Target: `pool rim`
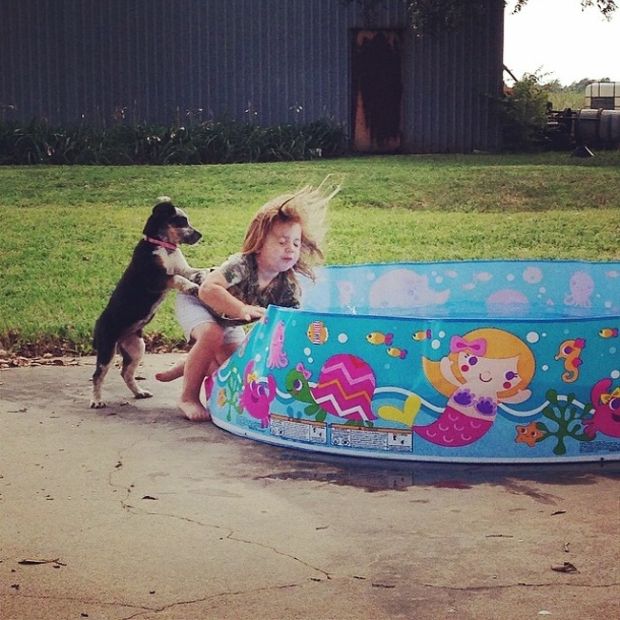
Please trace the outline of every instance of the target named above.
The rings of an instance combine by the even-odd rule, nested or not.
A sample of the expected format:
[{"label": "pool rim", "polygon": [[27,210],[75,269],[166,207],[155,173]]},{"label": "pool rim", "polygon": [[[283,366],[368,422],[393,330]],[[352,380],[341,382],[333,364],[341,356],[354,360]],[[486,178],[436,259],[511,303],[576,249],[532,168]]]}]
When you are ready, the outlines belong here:
[{"label": "pool rim", "polygon": [[[510,322],[563,323],[570,321],[615,320],[620,320],[620,311],[616,313],[580,315],[565,315],[549,317],[539,317],[535,316],[517,317],[511,315],[467,317],[461,317],[452,314],[442,315],[426,315],[422,316],[413,314],[398,315],[367,313],[347,313],[346,309],[329,311],[312,309],[304,307],[302,294],[302,305],[298,308],[284,308],[302,312],[306,312],[324,316],[364,317],[383,320],[388,319],[412,319],[420,321],[462,321],[467,322],[498,321],[502,323]],[[480,259],[421,261],[374,262],[343,264],[323,264],[316,271],[326,271],[342,269],[358,269],[378,267],[391,267],[398,268],[413,267],[419,265],[429,266],[434,265],[465,265],[489,263],[494,264],[562,264],[598,266],[602,268],[607,265],[617,267],[620,271],[620,260],[614,261],[595,261],[580,259],[514,259],[495,258],[491,259]],[[316,277],[314,282],[311,278],[303,278],[309,283],[301,288],[313,289],[320,277]],[[284,307],[275,305],[279,308]]]}]

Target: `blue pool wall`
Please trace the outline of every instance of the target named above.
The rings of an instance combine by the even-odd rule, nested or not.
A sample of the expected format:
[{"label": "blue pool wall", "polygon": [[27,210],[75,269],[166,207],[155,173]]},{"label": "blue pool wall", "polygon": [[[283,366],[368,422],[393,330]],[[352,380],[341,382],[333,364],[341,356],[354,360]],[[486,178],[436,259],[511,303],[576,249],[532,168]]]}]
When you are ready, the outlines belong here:
[{"label": "blue pool wall", "polygon": [[[538,462],[620,460],[620,264],[573,261],[469,261],[436,263],[407,263],[326,267],[318,271],[316,283],[304,282],[304,305],[299,311],[271,306],[264,320],[253,327],[240,350],[205,383],[205,395],[215,423],[236,434],[278,445],[322,452],[384,459],[462,462]],[[486,378],[497,388],[487,389]]]}]

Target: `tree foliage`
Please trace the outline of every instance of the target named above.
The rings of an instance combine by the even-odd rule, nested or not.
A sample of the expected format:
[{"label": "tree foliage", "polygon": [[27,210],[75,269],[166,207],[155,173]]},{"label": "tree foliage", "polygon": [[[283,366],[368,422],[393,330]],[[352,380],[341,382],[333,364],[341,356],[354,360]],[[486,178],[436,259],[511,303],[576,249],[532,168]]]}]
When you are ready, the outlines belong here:
[{"label": "tree foliage", "polygon": [[505,150],[516,152],[531,150],[543,146],[545,141],[544,133],[547,121],[547,111],[548,91],[541,82],[540,74],[525,74],[510,90],[499,103],[498,110],[503,130],[503,144]]},{"label": "tree foliage", "polygon": [[[483,15],[487,4],[484,0],[400,0],[406,5],[409,15],[412,30],[419,34],[432,33],[456,29],[467,19],[477,19]],[[583,10],[596,6],[602,15],[609,19],[617,8],[617,0],[570,0],[574,2],[580,1]],[[372,20],[372,16],[385,4],[385,0],[341,0],[346,4],[356,3],[361,6],[363,14],[367,19]],[[512,8],[513,12],[521,12],[532,0],[508,0],[504,0],[505,5]],[[542,0],[533,0],[534,2],[542,2]]]},{"label": "tree foliage", "polygon": [[[583,10],[590,7],[595,7],[608,19],[610,19],[613,13],[617,8],[617,2],[614,0],[580,0],[581,4]],[[515,0],[514,12],[519,12],[531,1],[529,0]],[[460,2],[460,0],[455,1]]]}]

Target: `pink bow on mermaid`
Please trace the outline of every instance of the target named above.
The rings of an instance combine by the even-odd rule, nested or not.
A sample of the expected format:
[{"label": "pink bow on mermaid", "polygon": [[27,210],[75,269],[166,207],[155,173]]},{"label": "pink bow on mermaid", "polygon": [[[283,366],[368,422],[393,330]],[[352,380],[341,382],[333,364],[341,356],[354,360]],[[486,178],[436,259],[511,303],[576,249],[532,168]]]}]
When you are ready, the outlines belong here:
[{"label": "pink bow on mermaid", "polygon": [[466,352],[470,352],[474,354],[484,356],[487,349],[487,344],[486,339],[482,338],[468,341],[460,336],[453,336],[450,341],[450,352],[455,353]]}]

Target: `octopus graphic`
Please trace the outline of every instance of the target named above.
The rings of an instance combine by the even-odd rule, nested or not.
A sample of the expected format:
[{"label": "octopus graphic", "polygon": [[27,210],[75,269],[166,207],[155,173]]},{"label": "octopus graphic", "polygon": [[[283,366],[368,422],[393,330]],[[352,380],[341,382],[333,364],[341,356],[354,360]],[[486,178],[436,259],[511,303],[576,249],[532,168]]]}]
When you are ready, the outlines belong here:
[{"label": "octopus graphic", "polygon": [[259,379],[254,371],[254,361],[250,360],[244,369],[243,388],[239,400],[240,407],[248,412],[250,416],[260,421],[263,428],[268,426],[270,414],[270,404],[275,399],[276,393],[276,382],[271,374],[265,379]]},{"label": "octopus graphic", "polygon": [[558,353],[555,357],[555,360],[564,360],[564,365],[565,371],[562,375],[563,382],[571,383],[577,380],[579,376],[579,371],[583,361],[580,356],[582,351],[586,345],[586,340],[581,337],[576,339],[569,339],[562,342],[559,348]]},{"label": "octopus graphic", "polygon": [[584,432],[593,439],[597,432],[613,437],[620,437],[620,386],[611,392],[612,379],[605,378],[598,381],[591,390],[591,401],[595,411],[592,417],[584,423]]},{"label": "octopus graphic", "polygon": [[431,443],[447,447],[459,447],[468,445],[482,438],[492,426],[497,414],[499,403],[520,403],[530,398],[531,392],[527,387],[534,376],[535,362],[532,352],[522,340],[506,331],[492,328],[481,328],[460,336],[453,336],[450,341],[450,353],[437,362],[423,358],[424,372],[432,385],[449,399],[443,412],[437,420],[425,426],[413,426],[413,432]]},{"label": "octopus graphic", "polygon": [[288,359],[284,349],[285,326],[283,321],[278,321],[275,327],[273,335],[271,340],[269,353],[266,364],[268,368],[285,368],[288,364]]},{"label": "octopus graphic", "polygon": [[587,273],[583,271],[577,271],[572,276],[569,283],[570,293],[564,296],[564,305],[588,308],[592,306],[590,298],[594,290],[594,282],[591,276]]}]

